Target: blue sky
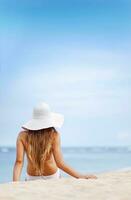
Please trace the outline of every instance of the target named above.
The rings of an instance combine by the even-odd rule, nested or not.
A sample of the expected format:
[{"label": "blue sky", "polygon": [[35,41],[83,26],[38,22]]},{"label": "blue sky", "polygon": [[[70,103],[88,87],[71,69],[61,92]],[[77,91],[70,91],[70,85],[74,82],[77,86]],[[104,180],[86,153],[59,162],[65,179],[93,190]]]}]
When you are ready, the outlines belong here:
[{"label": "blue sky", "polygon": [[57,0],[44,1],[40,0],[34,1],[28,0],[18,1],[0,0],[0,98],[0,109],[1,113],[0,122],[0,145],[15,145],[16,136],[20,130],[21,125],[27,121],[31,116],[33,106],[41,101],[45,101],[50,104],[53,111],[63,113],[65,117],[65,123],[61,130],[62,146],[81,146],[104,145],[131,145],[131,127],[130,123],[131,113],[131,106],[129,103],[131,99],[131,22],[131,1],[125,0],[114,1],[94,0],[66,0],[61,1]]}]

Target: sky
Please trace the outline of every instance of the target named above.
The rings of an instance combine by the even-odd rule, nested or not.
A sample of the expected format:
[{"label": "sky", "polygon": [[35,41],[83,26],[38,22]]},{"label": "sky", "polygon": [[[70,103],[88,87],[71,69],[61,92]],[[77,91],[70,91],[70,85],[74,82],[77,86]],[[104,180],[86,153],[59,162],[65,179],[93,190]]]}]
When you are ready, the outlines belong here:
[{"label": "sky", "polygon": [[52,111],[62,113],[65,119],[62,129],[56,129],[60,132],[62,146],[116,146],[131,145],[131,103],[131,65],[131,1],[127,0],[62,0],[18,0],[0,0],[0,146],[15,146],[16,138],[18,134],[21,130],[21,126],[32,117],[32,109],[38,103],[43,101],[48,103],[51,107]]}]

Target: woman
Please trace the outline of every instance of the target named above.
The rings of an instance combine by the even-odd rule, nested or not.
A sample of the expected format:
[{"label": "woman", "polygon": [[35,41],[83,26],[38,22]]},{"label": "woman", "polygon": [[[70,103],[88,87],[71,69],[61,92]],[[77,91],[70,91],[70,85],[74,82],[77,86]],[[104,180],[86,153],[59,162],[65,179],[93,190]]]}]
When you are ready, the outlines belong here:
[{"label": "woman", "polygon": [[16,159],[13,172],[13,181],[19,181],[22,169],[24,158],[25,153],[26,153],[27,159],[27,175],[26,180],[44,179],[59,178],[60,178],[60,173],[59,169],[76,178],[86,178],[84,179],[92,178],[96,178],[96,176],[92,175],[83,175],[77,172],[65,163],[63,159],[61,151],[60,139],[60,135],[57,130],[53,127],[61,127],[63,123],[64,119],[64,117],[60,114],[51,112],[49,105],[43,102],[35,107],[33,111],[33,115],[32,119],[22,126],[24,130],[19,133],[17,140],[16,155]]}]

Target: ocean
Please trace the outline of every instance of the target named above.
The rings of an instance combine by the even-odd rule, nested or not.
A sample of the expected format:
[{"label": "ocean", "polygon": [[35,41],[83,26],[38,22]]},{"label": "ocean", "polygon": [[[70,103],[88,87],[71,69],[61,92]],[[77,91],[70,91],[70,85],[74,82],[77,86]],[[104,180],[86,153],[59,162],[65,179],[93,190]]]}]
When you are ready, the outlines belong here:
[{"label": "ocean", "polygon": [[[73,167],[80,172],[85,174],[92,173],[98,174],[98,173],[114,171],[115,170],[124,170],[131,169],[131,147],[127,146],[129,147],[68,147],[62,148],[63,156],[65,160],[66,163]],[[3,183],[12,181],[12,177],[13,167],[15,160],[15,148],[7,147],[0,147],[0,183]],[[26,168],[26,158],[25,160],[21,176],[21,180],[25,180]],[[67,174],[62,172],[62,176],[67,176]]]}]

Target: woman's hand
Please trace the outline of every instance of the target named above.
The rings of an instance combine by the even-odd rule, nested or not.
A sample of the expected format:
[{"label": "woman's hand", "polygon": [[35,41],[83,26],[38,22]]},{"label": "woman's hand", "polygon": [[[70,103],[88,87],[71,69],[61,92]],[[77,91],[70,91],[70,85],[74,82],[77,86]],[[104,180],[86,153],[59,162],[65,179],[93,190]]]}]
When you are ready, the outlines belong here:
[{"label": "woman's hand", "polygon": [[55,136],[53,146],[53,153],[55,161],[58,167],[59,168],[68,174],[76,178],[91,179],[96,179],[97,177],[93,175],[82,175],[73,169],[68,165],[64,162],[63,156],[61,151],[60,136],[60,135],[57,131],[57,134]]},{"label": "woman's hand", "polygon": [[94,175],[82,175],[78,178],[87,179],[96,179],[98,178]]}]

